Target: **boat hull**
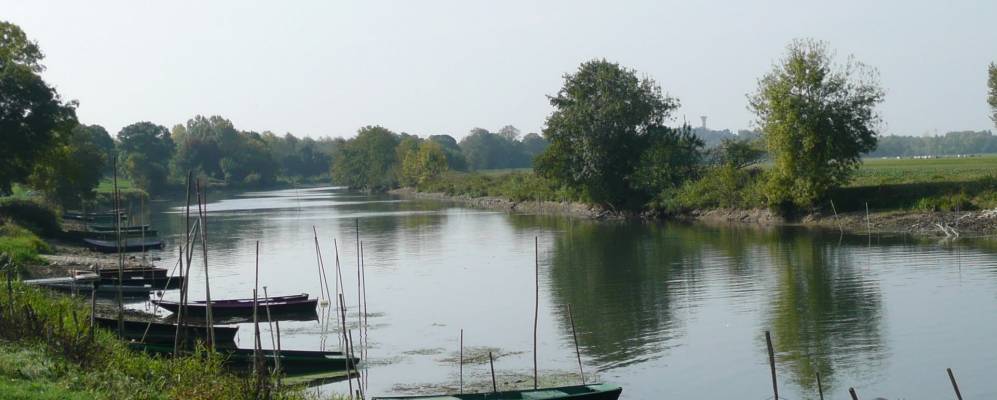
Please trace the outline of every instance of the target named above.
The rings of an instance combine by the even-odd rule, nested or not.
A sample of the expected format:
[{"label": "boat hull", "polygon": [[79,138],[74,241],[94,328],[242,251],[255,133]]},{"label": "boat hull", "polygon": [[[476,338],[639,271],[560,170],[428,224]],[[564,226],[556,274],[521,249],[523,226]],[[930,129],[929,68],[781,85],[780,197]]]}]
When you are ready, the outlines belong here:
[{"label": "boat hull", "polygon": [[513,400],[534,399],[557,400],[565,399],[578,400],[617,400],[623,390],[620,386],[604,384],[593,384],[589,385],[570,386],[549,388],[543,388],[535,390],[520,390],[480,393],[473,393],[442,395],[420,396],[372,397],[375,400],[492,400]]}]

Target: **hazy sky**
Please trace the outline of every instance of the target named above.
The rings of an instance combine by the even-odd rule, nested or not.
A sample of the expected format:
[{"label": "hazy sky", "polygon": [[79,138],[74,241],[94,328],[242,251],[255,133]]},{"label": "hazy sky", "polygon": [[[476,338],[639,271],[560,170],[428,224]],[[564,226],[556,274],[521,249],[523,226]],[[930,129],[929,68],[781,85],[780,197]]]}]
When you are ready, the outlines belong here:
[{"label": "hazy sky", "polygon": [[828,41],[842,59],[849,54],[878,69],[888,98],[881,108],[888,134],[916,134],[992,128],[986,103],[986,66],[997,59],[997,1],[569,1],[272,1],[18,1],[0,0],[0,18],[20,25],[43,48],[47,70],[43,75],[65,98],[80,100],[79,117],[83,123],[104,125],[113,135],[123,126],[143,119],[171,127],[197,114],[226,116],[240,129],[317,136],[352,136],[360,126],[374,124],[419,135],[447,133],[460,137],[476,125],[493,130],[510,123],[525,132],[539,131],[551,109],[545,96],[560,89],[563,74],[575,70],[580,62],[599,57],[618,62],[657,80],[664,90],[682,102],[676,121],[684,117],[698,126],[700,114],[709,116],[709,128],[745,129],[752,120],[744,99],[793,38],[811,37]]}]

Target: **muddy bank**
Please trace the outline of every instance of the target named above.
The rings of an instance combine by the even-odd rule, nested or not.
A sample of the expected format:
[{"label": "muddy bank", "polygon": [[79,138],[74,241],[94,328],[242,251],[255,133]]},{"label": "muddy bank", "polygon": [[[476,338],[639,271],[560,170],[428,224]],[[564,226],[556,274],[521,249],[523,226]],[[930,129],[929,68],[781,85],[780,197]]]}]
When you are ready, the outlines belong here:
[{"label": "muddy bank", "polygon": [[744,224],[766,226],[792,225],[818,228],[837,229],[850,233],[907,234],[921,236],[948,237],[963,237],[997,235],[997,209],[991,210],[953,212],[891,211],[872,212],[868,216],[863,212],[835,214],[813,213],[796,220],[788,220],[768,209],[727,209],[697,210],[681,215],[662,216],[645,214],[622,213],[587,204],[570,202],[533,201],[519,202],[497,197],[450,196],[444,193],[433,193],[417,192],[411,188],[401,188],[388,193],[405,198],[450,202],[472,207],[497,210],[513,213],[558,215],[591,219],[614,219],[635,218],[647,220],[673,219],[711,224]]},{"label": "muddy bank", "polygon": [[[70,270],[114,269],[115,271],[118,267],[118,258],[116,254],[110,254],[95,252],[74,244],[60,240],[46,239],[52,249],[52,254],[41,254],[45,264],[30,265],[25,270],[26,274],[25,279],[49,278],[70,276]],[[150,266],[160,259],[156,257],[144,257],[139,253],[127,253],[124,258],[124,268]]]}]

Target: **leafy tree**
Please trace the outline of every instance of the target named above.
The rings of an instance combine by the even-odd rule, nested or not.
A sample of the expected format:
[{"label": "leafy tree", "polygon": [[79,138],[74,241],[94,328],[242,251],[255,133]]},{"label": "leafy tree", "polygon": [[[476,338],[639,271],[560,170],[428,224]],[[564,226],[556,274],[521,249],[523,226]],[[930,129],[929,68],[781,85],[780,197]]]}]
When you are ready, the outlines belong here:
[{"label": "leafy tree", "polygon": [[724,139],[718,146],[710,151],[713,164],[729,166],[735,169],[741,169],[758,163],[766,156],[761,142],[748,139]]},{"label": "leafy tree", "polygon": [[[110,138],[106,131],[97,126],[80,125],[72,130],[65,143],[54,146],[44,154],[34,168],[28,182],[32,187],[42,191],[49,200],[67,207],[77,207],[84,201],[92,200],[95,195],[94,190],[99,183],[113,155],[108,151],[107,142]],[[113,141],[110,148],[113,152]]]},{"label": "leafy tree", "polygon": [[435,142],[440,145],[446,156],[447,160],[448,169],[452,170],[463,171],[467,171],[467,162],[455,138],[449,135],[431,135],[427,140]]},{"label": "leafy tree", "polygon": [[36,162],[63,139],[59,137],[67,135],[77,123],[75,112],[76,102],[63,102],[56,90],[48,85],[39,75],[45,69],[40,62],[43,56],[37,44],[29,40],[23,31],[16,25],[0,20],[0,194],[10,194],[13,182],[23,182],[33,170]]},{"label": "leafy tree", "polygon": [[989,75],[988,84],[989,90],[988,103],[991,109],[991,118],[997,127],[997,64],[991,63],[988,69]]},{"label": "leafy tree", "polygon": [[438,177],[447,170],[447,159],[442,147],[436,142],[427,140],[420,143],[414,151],[410,149],[405,151],[402,161],[401,176],[401,183],[407,186],[423,184]]},{"label": "leafy tree", "polygon": [[148,122],[139,122],[124,127],[118,134],[120,158],[119,159],[124,171],[134,184],[147,191],[154,192],[161,190],[167,183],[169,161],[174,152],[174,145],[170,133],[165,127]]},{"label": "leafy tree", "polygon": [[705,143],[696,136],[687,125],[679,129],[673,129],[665,127],[656,127],[649,130],[646,135],[645,142],[648,146],[640,155],[638,160],[639,164],[633,174],[633,185],[649,193],[666,194],[697,174],[702,155],[701,150]]},{"label": "leafy tree", "polygon": [[518,142],[500,134],[493,133],[481,128],[474,128],[459,144],[470,170],[478,170],[524,167],[529,165],[528,158],[522,153]]},{"label": "leafy tree", "polygon": [[347,141],[341,145],[334,159],[331,173],[334,181],[352,188],[376,191],[389,189],[397,185],[395,169],[397,165],[396,147],[399,141],[398,135],[388,129],[378,126],[367,126],[359,129],[357,137]]},{"label": "leafy tree", "polygon": [[499,130],[498,134],[504,138],[510,141],[515,141],[519,138],[520,134],[520,130],[511,125],[506,125]]},{"label": "leafy tree", "polygon": [[544,152],[549,145],[549,142],[540,135],[536,133],[529,133],[523,137],[520,143],[521,150],[532,164],[535,157]]},{"label": "leafy tree", "polygon": [[878,85],[876,71],[850,59],[845,65],[833,64],[833,55],[825,42],[807,39],[794,41],[788,46],[786,56],[776,64],[770,72],[760,79],[757,91],[749,97],[750,109],[755,113],[774,163],[768,183],[768,196],[773,205],[807,207],[823,199],[830,189],[847,182],[852,171],[858,167],[863,153],[873,150],[876,145],[877,126],[880,119],[874,108],[883,100],[884,94]]},{"label": "leafy tree", "polygon": [[659,132],[670,113],[678,107],[678,101],[663,95],[659,86],[650,78],[638,79],[636,72],[604,60],[594,60],[582,64],[574,74],[565,75],[564,87],[549,100],[555,111],[549,116],[543,134],[551,144],[536,162],[537,171],[542,175],[582,192],[590,201],[611,206],[641,206],[649,195],[632,181],[634,173],[641,161],[639,156],[647,147],[649,132]]}]

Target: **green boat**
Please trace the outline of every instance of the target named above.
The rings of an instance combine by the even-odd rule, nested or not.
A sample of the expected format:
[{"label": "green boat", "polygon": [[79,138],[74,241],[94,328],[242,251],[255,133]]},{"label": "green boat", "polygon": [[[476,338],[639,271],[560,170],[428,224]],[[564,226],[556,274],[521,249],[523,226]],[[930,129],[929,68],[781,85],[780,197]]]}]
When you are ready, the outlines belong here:
[{"label": "green boat", "polygon": [[378,397],[372,398],[376,400],[500,400],[534,400],[573,399],[596,400],[617,400],[622,391],[622,387],[608,384],[591,384],[585,385],[545,388],[537,389],[504,391],[500,392],[474,393],[442,395],[418,396]]}]

